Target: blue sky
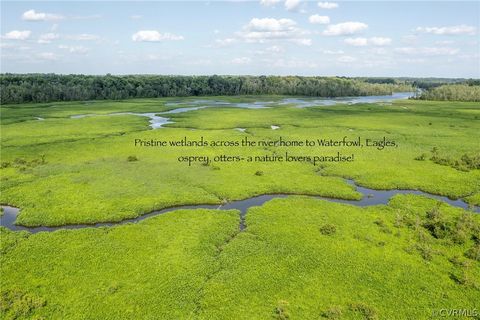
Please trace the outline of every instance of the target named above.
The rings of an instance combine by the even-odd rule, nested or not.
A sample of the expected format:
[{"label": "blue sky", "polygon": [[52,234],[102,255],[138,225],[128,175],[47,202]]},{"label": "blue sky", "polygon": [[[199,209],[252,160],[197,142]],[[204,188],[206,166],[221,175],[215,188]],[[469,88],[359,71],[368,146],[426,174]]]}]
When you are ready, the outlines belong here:
[{"label": "blue sky", "polygon": [[110,1],[47,1],[1,1],[1,72],[41,72],[99,74],[250,74],[352,76],[480,77],[480,49],[479,44],[480,2],[419,1],[342,1],[261,0],[257,1],[152,1],[146,2]]}]

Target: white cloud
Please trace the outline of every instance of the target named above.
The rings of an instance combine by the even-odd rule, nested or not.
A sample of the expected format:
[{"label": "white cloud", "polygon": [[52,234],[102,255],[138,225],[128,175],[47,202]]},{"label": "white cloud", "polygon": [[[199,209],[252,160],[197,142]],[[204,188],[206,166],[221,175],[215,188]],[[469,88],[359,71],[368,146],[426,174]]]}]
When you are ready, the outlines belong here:
[{"label": "white cloud", "polygon": [[5,49],[7,49],[17,51],[26,51],[31,49],[31,47],[22,45],[18,45],[18,43],[9,43],[1,42],[0,44],[0,48]]},{"label": "white cloud", "polygon": [[382,37],[373,37],[369,38],[357,37],[355,38],[346,38],[344,41],[346,44],[354,46],[365,46],[369,45],[380,46],[385,46],[391,44],[392,40],[390,38]]},{"label": "white cloud", "polygon": [[132,35],[132,40],[136,42],[157,42],[167,40],[182,40],[185,38],[182,36],[176,35],[169,33],[163,33],[163,34],[158,31],[154,30],[141,30]]},{"label": "white cloud", "polygon": [[369,39],[369,44],[371,44],[377,46],[383,46],[390,45],[392,41],[392,39],[391,38],[383,37],[373,37]]},{"label": "white cloud", "polygon": [[261,32],[266,31],[270,32],[279,31],[283,31],[292,30],[296,23],[296,22],[290,19],[286,19],[264,18],[253,18],[244,28],[251,31],[257,31]]},{"label": "white cloud", "polygon": [[341,56],[337,58],[337,61],[343,63],[348,63],[353,62],[357,60],[355,57],[347,56]]},{"label": "white cloud", "polygon": [[53,21],[60,20],[64,19],[64,17],[60,15],[55,14],[47,13],[36,12],[36,11],[32,9],[27,11],[22,14],[22,19],[26,21]]},{"label": "white cloud", "polygon": [[235,58],[231,60],[231,63],[241,65],[246,65],[250,63],[251,61],[252,60],[248,57],[242,57],[238,58]]},{"label": "white cloud", "polygon": [[91,34],[80,34],[76,35],[69,35],[65,37],[70,40],[81,41],[92,41],[99,40],[100,38],[99,36]]},{"label": "white cloud", "polygon": [[133,20],[137,20],[142,19],[143,16],[141,15],[132,15],[129,17]]},{"label": "white cloud", "polygon": [[31,31],[27,30],[20,31],[18,30],[14,30],[7,33],[3,36],[2,37],[3,39],[12,40],[26,40],[30,37],[31,33]]},{"label": "white cloud", "polygon": [[358,22],[345,22],[341,23],[332,25],[328,25],[327,29],[323,32],[323,34],[329,36],[333,36],[350,35],[358,33],[367,29],[368,25],[364,23]]},{"label": "white cloud", "polygon": [[285,51],[284,48],[283,48],[279,46],[274,45],[274,46],[269,47],[265,49],[266,51],[274,53],[281,53]]},{"label": "white cloud", "polygon": [[317,14],[313,15],[312,14],[309,18],[309,22],[313,24],[326,24],[330,23],[330,18],[327,16],[321,16]]},{"label": "white cloud", "polygon": [[272,40],[286,40],[305,45],[311,45],[311,40],[306,36],[310,33],[301,29],[296,26],[296,22],[290,19],[259,18],[253,18],[248,24],[243,27],[242,31],[237,33],[238,36],[247,42],[256,43],[263,43]]},{"label": "white cloud", "polygon": [[417,42],[419,37],[416,35],[406,35],[401,37],[401,40],[403,43],[411,45],[416,43]]},{"label": "white cloud", "polygon": [[476,61],[478,64],[479,57],[480,59],[480,54],[476,53],[474,54],[463,54],[459,56],[461,59],[472,60]]},{"label": "white cloud", "polygon": [[280,56],[281,53],[285,52],[285,50],[283,47],[277,46],[271,46],[261,50],[252,51],[252,54],[256,56],[262,55],[263,56],[273,57],[276,56],[276,57]]},{"label": "white cloud", "polygon": [[41,34],[38,40],[38,43],[42,44],[46,44],[50,43],[54,40],[58,39],[59,37],[59,35],[55,33],[48,33],[44,34]]},{"label": "white cloud", "polygon": [[88,48],[81,46],[75,46],[59,45],[58,48],[61,49],[66,50],[71,53],[80,54],[86,54],[90,51]]},{"label": "white cloud", "polygon": [[367,46],[368,42],[368,39],[366,38],[358,37],[356,38],[346,38],[344,41],[346,44],[354,46]]},{"label": "white cloud", "polygon": [[307,46],[311,46],[312,44],[312,40],[307,38],[301,38],[299,39],[293,39],[292,41],[300,45]]},{"label": "white cloud", "polygon": [[406,58],[408,59],[404,59],[403,61],[409,63],[424,63],[427,61],[423,58]]},{"label": "white cloud", "polygon": [[305,59],[297,59],[293,58],[292,59],[288,59],[266,60],[262,61],[269,66],[271,67],[278,68],[317,68],[318,64],[314,62],[303,60]]},{"label": "white cloud", "polygon": [[395,48],[395,52],[405,54],[418,54],[419,52],[420,51],[416,48],[412,47],[402,47],[400,48]]},{"label": "white cloud", "polygon": [[298,7],[300,3],[300,0],[286,0],[284,4],[285,8],[290,11],[296,10]]},{"label": "white cloud", "polygon": [[268,47],[263,50],[257,50],[252,52],[252,54],[257,55],[277,56],[278,56],[278,54],[285,52],[285,49],[283,47],[275,45]]},{"label": "white cloud", "polygon": [[428,33],[438,35],[472,35],[476,34],[477,30],[477,28],[472,26],[462,25],[456,25],[458,26],[438,27],[417,27],[416,30],[417,32]]},{"label": "white cloud", "polygon": [[333,9],[338,8],[338,4],[333,2],[318,2],[318,7],[322,8],[323,9]]},{"label": "white cloud", "polygon": [[395,48],[395,52],[402,54],[409,55],[431,56],[448,55],[456,55],[460,50],[456,48],[444,47],[422,47],[418,48],[414,47],[403,47],[399,48]]},{"label": "white cloud", "polygon": [[334,55],[339,55],[344,54],[344,51],[342,50],[322,50],[321,52],[325,54]]},{"label": "white cloud", "polygon": [[387,54],[387,50],[383,48],[373,48],[369,49],[369,51],[370,53],[379,55],[383,55]]},{"label": "white cloud", "polygon": [[1,42],[0,44],[0,48],[8,49],[15,48],[16,48],[16,45],[9,43]]},{"label": "white cloud", "polygon": [[435,41],[435,44],[438,45],[451,45],[455,43],[454,41],[449,40],[446,40],[442,41]]},{"label": "white cloud", "polygon": [[236,42],[236,39],[232,38],[227,38],[223,39],[216,39],[215,42],[216,46],[221,47],[225,47],[230,45]]},{"label": "white cloud", "polygon": [[39,59],[44,60],[54,61],[59,60],[60,56],[52,52],[41,52],[43,53],[39,53],[35,56]]},{"label": "white cloud", "polygon": [[272,6],[280,2],[282,0],[260,0],[260,4],[264,6]]}]

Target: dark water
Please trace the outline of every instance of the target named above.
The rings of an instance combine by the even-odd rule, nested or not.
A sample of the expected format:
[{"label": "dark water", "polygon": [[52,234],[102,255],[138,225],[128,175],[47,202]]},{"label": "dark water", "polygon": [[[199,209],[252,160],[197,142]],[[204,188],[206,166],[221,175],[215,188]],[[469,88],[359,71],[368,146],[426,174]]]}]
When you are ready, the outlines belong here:
[{"label": "dark water", "polygon": [[[27,227],[15,225],[16,218],[19,213],[19,209],[11,206],[1,206],[4,210],[4,214],[0,219],[0,225],[14,231],[18,231],[25,230],[33,233],[42,232],[48,232],[63,229],[77,229],[86,228],[109,227],[124,224],[137,222],[154,216],[173,211],[183,209],[211,209],[224,210],[235,209],[240,211],[240,230],[245,229],[245,216],[248,209],[252,207],[259,206],[270,200],[277,198],[287,198],[290,194],[268,194],[241,200],[233,201],[220,205],[191,205],[177,206],[156,211],[151,212],[136,218],[128,219],[118,222],[110,222],[91,224],[68,225],[55,227]],[[454,200],[447,197],[435,195],[416,190],[376,190],[363,187],[357,185],[351,180],[345,180],[350,184],[356,187],[357,191],[362,194],[362,200],[351,200],[339,199],[316,196],[309,196],[313,198],[325,200],[333,202],[353,205],[362,207],[383,204],[387,204],[390,198],[397,194],[414,194],[436,199],[442,201],[451,205],[476,212],[480,212],[480,207],[471,207],[461,199]]]}]

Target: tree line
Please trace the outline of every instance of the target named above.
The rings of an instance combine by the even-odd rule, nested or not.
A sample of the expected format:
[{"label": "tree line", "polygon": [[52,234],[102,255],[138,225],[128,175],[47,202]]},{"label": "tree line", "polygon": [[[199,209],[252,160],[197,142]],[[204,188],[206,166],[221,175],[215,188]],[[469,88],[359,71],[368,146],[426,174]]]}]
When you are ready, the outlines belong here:
[{"label": "tree line", "polygon": [[394,92],[407,91],[413,91],[412,86],[405,81],[391,80],[369,80],[357,78],[335,77],[268,76],[177,76],[155,75],[104,75],[100,76],[86,75],[29,74],[0,74],[0,103],[4,104],[17,103],[89,100],[109,99],[114,100],[134,98],[149,98],[183,96],[240,95],[262,95],[266,94],[281,95],[329,97],[379,95],[388,95]]},{"label": "tree line", "polygon": [[463,84],[451,84],[434,87],[422,92],[418,99],[425,100],[434,100],[457,101],[465,101],[480,102],[480,81],[477,80],[467,81],[467,82]]}]

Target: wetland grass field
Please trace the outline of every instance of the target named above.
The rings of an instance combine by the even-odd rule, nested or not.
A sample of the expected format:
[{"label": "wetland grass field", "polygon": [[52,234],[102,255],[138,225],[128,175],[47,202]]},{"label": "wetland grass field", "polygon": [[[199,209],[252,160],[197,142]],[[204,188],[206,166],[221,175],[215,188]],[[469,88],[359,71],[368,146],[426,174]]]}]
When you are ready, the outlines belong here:
[{"label": "wetland grass field", "polygon": [[[196,98],[173,98],[1,105],[1,204],[21,208],[16,223],[27,227],[76,225],[123,221],[169,207],[201,204],[220,205],[265,194],[290,194],[247,209],[242,230],[239,210],[192,209],[175,210],[135,223],[106,227],[33,233],[1,227],[1,314],[3,319],[430,319],[442,309],[480,310],[480,218],[475,211],[480,204],[480,109],[477,102],[399,100],[388,102],[326,105],[299,107],[295,102],[279,96],[202,97],[202,109],[176,113],[171,110],[200,106]],[[179,157],[190,154],[209,156],[262,156],[286,153],[313,154],[312,149],[280,147],[138,147],[134,140],[201,140],[213,141],[237,141],[246,137],[257,140],[370,138],[394,140],[399,147],[386,149],[337,147],[330,150],[356,154],[353,162],[313,164],[308,162],[196,162],[189,165],[178,161]],[[359,186],[381,190],[419,190],[429,194],[464,200],[471,209],[459,208],[424,195],[395,194],[387,204],[361,206],[331,202],[327,198],[357,200],[363,196],[344,179],[351,179]],[[169,120],[156,130],[151,128],[150,118],[127,113],[152,113]],[[268,102],[268,108],[234,107],[228,104],[248,104]]]}]

